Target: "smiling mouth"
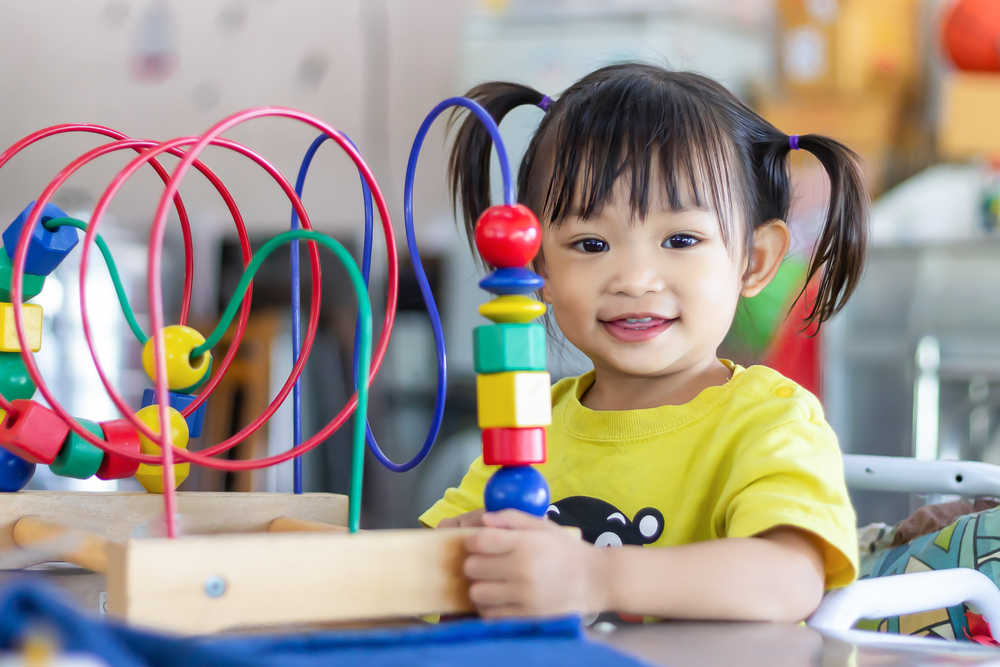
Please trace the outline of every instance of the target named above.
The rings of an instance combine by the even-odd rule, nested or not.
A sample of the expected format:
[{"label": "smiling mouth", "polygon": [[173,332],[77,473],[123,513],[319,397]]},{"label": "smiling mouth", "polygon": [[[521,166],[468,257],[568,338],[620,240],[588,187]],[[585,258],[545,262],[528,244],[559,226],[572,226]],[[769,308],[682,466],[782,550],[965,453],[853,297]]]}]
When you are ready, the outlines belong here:
[{"label": "smiling mouth", "polygon": [[665,318],[655,315],[638,314],[634,317],[622,317],[611,320],[599,320],[606,330],[613,337],[624,342],[643,342],[654,338],[667,329],[675,322],[678,318]]}]

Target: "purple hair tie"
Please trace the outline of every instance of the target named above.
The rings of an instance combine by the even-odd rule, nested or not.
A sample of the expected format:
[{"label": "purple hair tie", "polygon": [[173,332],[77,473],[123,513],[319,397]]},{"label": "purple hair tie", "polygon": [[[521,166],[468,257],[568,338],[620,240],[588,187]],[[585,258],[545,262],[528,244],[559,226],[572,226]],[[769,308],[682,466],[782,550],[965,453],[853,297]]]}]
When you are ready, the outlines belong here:
[{"label": "purple hair tie", "polygon": [[790,135],[789,138],[789,145],[791,150],[799,150],[799,145],[798,143],[799,139],[799,135]]},{"label": "purple hair tie", "polygon": [[544,94],[542,100],[536,105],[544,111],[547,111],[553,100],[548,96]]}]

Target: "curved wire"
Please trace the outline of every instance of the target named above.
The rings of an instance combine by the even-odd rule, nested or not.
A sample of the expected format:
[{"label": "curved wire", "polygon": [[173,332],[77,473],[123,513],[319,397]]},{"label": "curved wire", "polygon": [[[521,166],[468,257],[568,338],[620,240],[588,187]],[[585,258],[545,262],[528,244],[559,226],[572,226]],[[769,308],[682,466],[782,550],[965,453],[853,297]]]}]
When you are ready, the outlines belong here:
[{"label": "curved wire", "polygon": [[[421,261],[415,234],[413,211],[413,194],[419,154],[426,136],[435,120],[447,109],[456,106],[464,107],[474,113],[486,127],[496,145],[502,173],[505,202],[509,205],[514,204],[514,185],[511,176],[507,153],[496,122],[481,105],[465,97],[453,97],[445,100],[432,109],[422,123],[414,140],[408,160],[404,188],[404,220],[407,245],[414,271],[428,314],[433,334],[437,361],[437,377],[434,406],[430,428],[421,449],[407,462],[395,463],[386,456],[379,446],[370,428],[370,422],[366,427],[366,439],[370,451],[383,466],[394,472],[407,472],[421,463],[431,451],[438,435],[443,421],[447,392],[447,357],[442,323],[434,296]],[[355,369],[355,385],[359,383],[359,375]]]},{"label": "curved wire", "polygon": [[[291,280],[292,284],[291,303],[292,338],[293,364],[298,361],[300,354],[300,330],[301,308],[298,239],[291,242]],[[366,287],[369,287],[373,237],[374,215],[371,191],[360,168],[359,170],[364,206],[364,240],[361,271]],[[304,155],[296,180],[295,191],[299,198],[302,198],[305,183],[313,158],[322,144],[330,138],[327,134],[321,134],[311,144]],[[301,393],[301,377],[296,380],[293,392],[293,448],[300,447],[302,440]],[[302,494],[302,457],[296,457],[293,462],[293,493]],[[352,371],[357,378],[360,358],[360,350],[355,342],[352,363]],[[291,218],[291,230],[297,229],[299,225],[299,216],[293,207]],[[359,319],[356,323],[355,340],[361,335],[361,323]],[[357,146],[347,134],[341,134],[357,151]]]}]

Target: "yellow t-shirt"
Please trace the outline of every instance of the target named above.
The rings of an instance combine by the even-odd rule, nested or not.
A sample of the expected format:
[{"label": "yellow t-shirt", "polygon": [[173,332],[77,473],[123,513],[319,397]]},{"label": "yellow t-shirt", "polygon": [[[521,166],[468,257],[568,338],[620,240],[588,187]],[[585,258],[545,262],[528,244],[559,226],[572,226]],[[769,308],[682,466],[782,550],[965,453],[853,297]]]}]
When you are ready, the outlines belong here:
[{"label": "yellow t-shirt", "polygon": [[[827,589],[852,583],[858,571],[857,521],[846,490],[840,448],[815,396],[769,368],[756,365],[747,369],[725,362],[734,373],[725,385],[706,389],[688,404],[627,411],[594,411],[583,406],[579,400],[594,381],[594,372],[560,381],[552,387],[553,420],[547,431],[548,461],[538,467],[549,483],[552,501],[546,516],[558,523],[580,527],[586,540],[600,546],[635,545],[674,546],[723,537],[750,537],[778,526],[794,526],[818,536],[823,541]],[[435,526],[443,519],[483,507],[483,487],[496,468],[484,465],[481,457],[474,462],[458,488],[452,488],[419,519],[426,525]]]}]

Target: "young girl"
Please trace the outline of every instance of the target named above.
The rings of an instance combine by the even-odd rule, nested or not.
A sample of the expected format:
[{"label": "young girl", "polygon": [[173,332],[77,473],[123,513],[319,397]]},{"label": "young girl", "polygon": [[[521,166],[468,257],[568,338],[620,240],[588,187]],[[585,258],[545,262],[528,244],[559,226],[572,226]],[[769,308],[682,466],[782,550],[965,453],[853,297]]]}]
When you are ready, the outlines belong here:
[{"label": "young girl", "polygon": [[[483,489],[493,470],[477,459],[461,483],[420,517],[428,527],[486,526],[467,540],[471,600],[484,616],[614,612],[661,617],[800,621],[816,608],[825,589],[848,585],[858,573],[855,517],[845,486],[838,442],[814,396],[767,367],[744,368],[716,357],[741,297],[754,297],[771,281],[789,247],[789,151],[803,148],[818,158],[829,174],[832,200],[808,275],[819,275],[818,294],[806,324],[821,324],[840,310],[858,282],[867,251],[867,196],[857,156],[838,142],[814,134],[789,138],[715,82],[701,76],[640,63],[605,67],[581,79],[553,101],[529,87],[508,83],[485,83],[468,92],[499,121],[516,106],[540,105],[546,113],[529,145],[518,175],[519,199],[542,221],[543,245],[534,267],[546,280],[542,294],[564,336],[593,361],[593,371],[554,384],[547,462],[539,467],[549,482],[553,501],[544,520],[513,511],[484,514]],[[451,158],[449,177],[469,230],[488,205],[491,140],[472,116],[460,128]],[[579,526],[585,540],[559,526]]]}]

